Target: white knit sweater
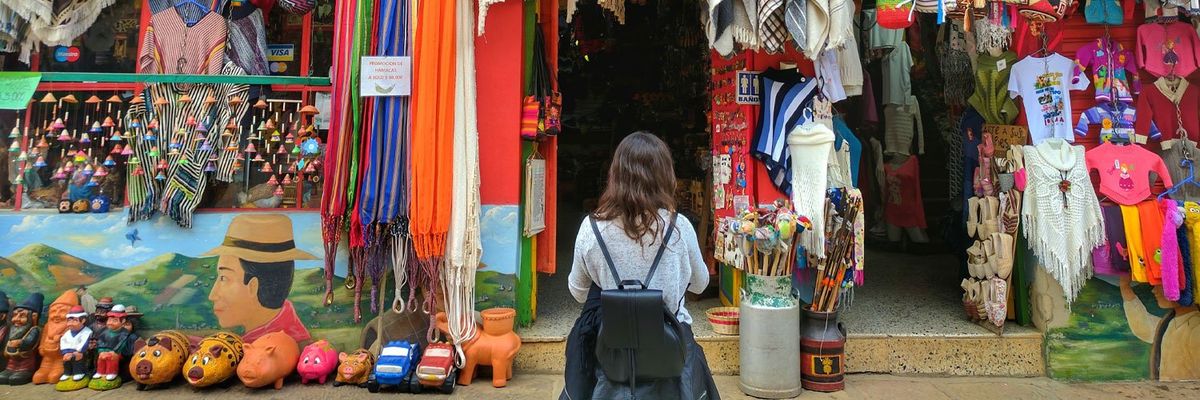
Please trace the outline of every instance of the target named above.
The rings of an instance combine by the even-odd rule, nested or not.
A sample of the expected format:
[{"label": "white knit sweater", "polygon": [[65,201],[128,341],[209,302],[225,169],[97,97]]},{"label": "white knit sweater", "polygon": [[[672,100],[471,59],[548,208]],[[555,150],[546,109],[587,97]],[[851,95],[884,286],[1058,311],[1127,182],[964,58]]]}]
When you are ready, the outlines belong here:
[{"label": "white knit sweater", "polygon": [[[1051,138],[1036,146],[1024,146],[1027,177],[1027,183],[1022,212],[1024,233],[1034,254],[1042,265],[1062,286],[1068,303],[1072,302],[1084,284],[1093,275],[1091,251],[1105,241],[1105,233],[1099,203],[1089,178],[1082,146],[1073,146],[1059,138]],[[1069,182],[1069,190],[1061,190],[1063,180]]]}]

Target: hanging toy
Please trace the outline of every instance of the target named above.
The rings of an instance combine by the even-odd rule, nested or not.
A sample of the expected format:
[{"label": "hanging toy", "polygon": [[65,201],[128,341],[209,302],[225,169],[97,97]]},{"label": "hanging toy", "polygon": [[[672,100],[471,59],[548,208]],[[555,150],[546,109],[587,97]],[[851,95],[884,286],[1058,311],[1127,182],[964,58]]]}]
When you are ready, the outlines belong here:
[{"label": "hanging toy", "polygon": [[95,171],[92,176],[99,177],[103,177],[108,175],[107,169],[103,167],[96,167]]},{"label": "hanging toy", "polygon": [[276,175],[272,174],[266,183],[269,185],[273,186],[278,185],[278,181],[276,177]]},{"label": "hanging toy", "polygon": [[131,145],[127,145],[122,149],[120,154],[123,156],[129,156],[133,154],[132,146]]},{"label": "hanging toy", "polygon": [[47,166],[44,156],[38,156],[36,160],[33,165],[36,168],[42,168]]},{"label": "hanging toy", "polygon": [[112,167],[116,165],[115,161],[111,155],[108,155],[103,163],[104,166],[108,167]]}]

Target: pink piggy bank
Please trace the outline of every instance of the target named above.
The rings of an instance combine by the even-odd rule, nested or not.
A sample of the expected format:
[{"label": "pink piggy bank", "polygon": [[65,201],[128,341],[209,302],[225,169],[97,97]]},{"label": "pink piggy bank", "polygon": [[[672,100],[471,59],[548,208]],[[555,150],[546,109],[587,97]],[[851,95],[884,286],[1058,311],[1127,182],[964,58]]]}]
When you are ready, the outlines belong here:
[{"label": "pink piggy bank", "polygon": [[295,370],[299,356],[299,347],[296,341],[290,336],[282,332],[273,332],[262,336],[253,342],[244,345],[244,357],[237,367],[237,375],[247,388],[258,388],[273,384],[275,389],[281,389],[284,379]]},{"label": "pink piggy bank", "polygon": [[297,364],[296,369],[301,378],[302,384],[306,384],[311,380],[315,379],[319,384],[324,385],[329,375],[335,370],[338,363],[338,350],[325,340],[320,340],[307,346],[302,350],[299,363]]}]

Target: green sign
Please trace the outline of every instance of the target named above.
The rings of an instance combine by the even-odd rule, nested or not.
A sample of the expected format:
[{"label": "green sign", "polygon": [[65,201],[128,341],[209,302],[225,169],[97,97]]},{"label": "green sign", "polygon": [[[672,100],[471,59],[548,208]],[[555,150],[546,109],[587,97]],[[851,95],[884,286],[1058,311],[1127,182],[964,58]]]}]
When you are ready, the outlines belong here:
[{"label": "green sign", "polygon": [[9,110],[19,110],[27,108],[29,102],[37,88],[41,78],[41,74],[37,72],[0,72],[0,109]]}]

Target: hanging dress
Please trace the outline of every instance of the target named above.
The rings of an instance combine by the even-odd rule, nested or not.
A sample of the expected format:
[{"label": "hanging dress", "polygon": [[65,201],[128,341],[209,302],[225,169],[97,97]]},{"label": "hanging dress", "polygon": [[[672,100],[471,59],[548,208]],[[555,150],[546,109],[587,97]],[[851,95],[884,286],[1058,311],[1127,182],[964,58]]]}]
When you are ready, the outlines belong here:
[{"label": "hanging dress", "polygon": [[884,163],[885,175],[885,187],[884,194],[885,202],[884,217],[888,224],[903,228],[927,228],[921,192],[919,162],[916,156],[909,156],[906,161],[897,166],[890,163]]}]

